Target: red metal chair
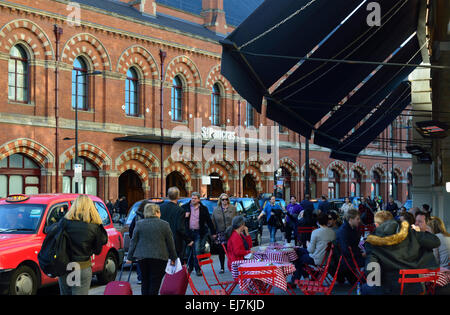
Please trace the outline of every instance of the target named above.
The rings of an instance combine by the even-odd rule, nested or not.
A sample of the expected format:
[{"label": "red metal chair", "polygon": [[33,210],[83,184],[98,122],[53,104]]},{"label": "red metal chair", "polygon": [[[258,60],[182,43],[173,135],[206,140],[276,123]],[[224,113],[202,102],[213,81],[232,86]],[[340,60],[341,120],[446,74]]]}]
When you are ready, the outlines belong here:
[{"label": "red metal chair", "polygon": [[364,269],[359,267],[354,255],[354,254],[350,246],[348,248],[351,255],[351,259],[352,259],[351,263],[346,259],[344,255],[341,255],[344,260],[345,263],[349,269],[357,279],[357,280],[348,292],[349,295],[356,287],[358,283],[362,284],[363,282],[362,281],[366,282],[366,277],[364,271]]},{"label": "red metal chair", "polygon": [[322,275],[318,281],[302,280],[298,280],[296,281],[301,291],[306,295],[314,295],[317,293],[322,293],[326,295],[330,295],[334,287],[338,274],[342,259],[342,255],[340,258],[334,275],[332,281],[328,286],[325,280],[328,274],[328,271],[331,259],[332,253],[329,256],[326,267]]},{"label": "red metal chair", "polygon": [[190,276],[189,272],[187,272],[188,280],[189,285],[194,295],[227,295],[227,294],[224,289],[212,290],[204,290],[198,291],[195,286]]},{"label": "red metal chair", "polygon": [[[330,241],[327,246],[325,254],[320,265],[314,266],[316,265],[306,265],[305,264],[304,269],[311,279],[317,282],[323,273],[326,267],[327,260],[330,254],[332,254],[332,250],[334,246]],[[331,284],[331,279],[329,282],[328,275],[323,279],[329,283],[327,284]]]},{"label": "red metal chair", "polygon": [[[197,255],[197,257],[202,275],[206,284],[210,290],[214,290],[213,289],[212,287],[219,286],[225,291],[227,295],[230,295],[238,283],[234,281],[220,281],[215,271],[212,258],[210,253],[205,253],[207,254]],[[216,282],[211,284],[208,281],[201,267],[206,265],[210,265],[214,275]]]},{"label": "red metal chair", "polygon": [[[401,284],[400,295],[403,295],[404,287],[404,283],[425,283],[426,287],[426,293],[434,295],[435,291],[436,283],[438,279],[438,273],[441,269],[439,268],[433,270],[427,269],[403,269],[399,271],[400,277],[398,281]],[[416,275],[419,277],[406,277],[406,275]]]},{"label": "red metal chair", "polygon": [[240,285],[243,281],[250,280],[262,280],[257,284],[253,285],[247,284],[247,290],[250,295],[274,295],[273,291],[273,287],[275,284],[276,272],[276,266],[261,266],[257,267],[238,267],[238,280]]}]

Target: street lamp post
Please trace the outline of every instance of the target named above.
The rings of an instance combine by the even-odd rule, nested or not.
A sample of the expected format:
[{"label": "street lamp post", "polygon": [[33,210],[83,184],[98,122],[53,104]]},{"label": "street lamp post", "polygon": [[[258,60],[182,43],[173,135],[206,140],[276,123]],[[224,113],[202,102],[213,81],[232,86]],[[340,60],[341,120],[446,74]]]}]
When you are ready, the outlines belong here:
[{"label": "street lamp post", "polygon": [[160,170],[160,176],[161,194],[160,192],[161,197],[164,197],[164,169],[163,165],[164,163],[163,140],[164,136],[163,121],[163,109],[164,105],[163,100],[163,95],[164,73],[164,62],[166,58],[167,54],[166,52],[161,49],[160,50],[159,54],[160,58],[161,67],[160,76],[160,82],[161,80],[160,87],[160,126],[161,132],[160,130],[161,136],[160,153],[161,157]]},{"label": "street lamp post", "polygon": [[[78,159],[79,155],[78,148],[78,98],[76,98],[75,107],[75,139],[74,137],[75,143],[75,165],[78,165]],[[88,76],[99,75],[103,73],[104,72],[98,71],[93,71],[91,72],[83,72],[79,74],[76,74],[76,77],[81,76]],[[78,194],[79,192],[79,183],[80,182],[76,181],[75,188],[75,193]],[[67,137],[62,140],[74,140],[71,138],[67,138]]]}]

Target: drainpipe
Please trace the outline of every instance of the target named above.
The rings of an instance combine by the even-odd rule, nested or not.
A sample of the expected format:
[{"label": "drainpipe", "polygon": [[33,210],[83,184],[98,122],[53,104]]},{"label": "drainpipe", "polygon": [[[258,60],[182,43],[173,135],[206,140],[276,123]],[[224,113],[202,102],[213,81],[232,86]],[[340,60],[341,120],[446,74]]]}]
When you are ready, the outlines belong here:
[{"label": "drainpipe", "polygon": [[161,152],[160,157],[161,155],[160,170],[160,177],[161,193],[161,197],[164,197],[165,193],[164,192],[164,168],[163,161],[164,163],[163,142],[164,135],[163,124],[163,118],[164,108],[163,99],[164,67],[164,61],[166,57],[166,52],[161,49],[160,50],[159,54],[160,58],[161,65],[160,80],[161,80],[160,87],[160,117],[161,141],[160,146]]},{"label": "drainpipe", "polygon": [[55,192],[58,193],[59,191],[59,106],[58,102],[59,80],[59,50],[60,38],[63,32],[63,29],[55,24],[54,29],[56,49],[55,60],[55,170],[56,174],[55,179]]}]

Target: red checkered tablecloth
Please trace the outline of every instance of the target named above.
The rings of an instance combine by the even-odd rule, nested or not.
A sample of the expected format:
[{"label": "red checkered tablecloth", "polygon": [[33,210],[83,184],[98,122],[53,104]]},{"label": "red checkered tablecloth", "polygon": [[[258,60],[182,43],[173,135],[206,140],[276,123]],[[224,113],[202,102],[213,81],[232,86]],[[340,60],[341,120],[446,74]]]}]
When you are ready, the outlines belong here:
[{"label": "red checkered tablecloth", "polygon": [[[441,267],[439,272],[436,274],[438,274],[438,278],[436,282],[436,285],[442,287],[446,286],[446,285],[450,284],[450,269],[445,268]],[[428,275],[432,275],[434,274],[430,274]]]},{"label": "red checkered tablecloth", "polygon": [[[232,271],[231,269],[233,279],[237,280],[239,274],[238,269],[240,266],[245,267],[255,267],[266,266],[271,263],[277,267],[275,273],[276,273],[275,284],[274,286],[283,290],[287,292],[287,277],[295,272],[295,268],[292,263],[271,261],[261,261],[255,259],[251,260],[247,260],[235,261],[232,264]],[[264,279],[259,280],[257,279],[253,280],[249,279],[245,281],[242,281],[239,285],[241,291],[247,290],[251,292],[256,292],[255,286],[267,286],[267,284],[263,282],[268,280]]]},{"label": "red checkered tablecloth", "polygon": [[262,260],[281,262],[293,262],[298,259],[298,256],[296,252],[293,248],[289,248],[291,249],[267,249],[264,251],[257,251],[252,254],[254,254],[254,258]]}]

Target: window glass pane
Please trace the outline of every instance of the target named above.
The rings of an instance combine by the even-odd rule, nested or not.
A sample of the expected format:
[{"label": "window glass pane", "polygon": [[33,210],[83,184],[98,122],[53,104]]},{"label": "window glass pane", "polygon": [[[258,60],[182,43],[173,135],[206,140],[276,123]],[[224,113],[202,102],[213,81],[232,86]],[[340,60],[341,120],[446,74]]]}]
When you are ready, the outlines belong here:
[{"label": "window glass pane", "polygon": [[8,96],[10,100],[14,100],[16,99],[15,90],[14,86],[11,87],[10,85],[8,91]]},{"label": "window glass pane", "polygon": [[39,177],[33,176],[27,176],[25,179],[25,184],[39,184]]},{"label": "window glass pane", "polygon": [[27,168],[31,168],[35,169],[39,168],[32,160],[27,157],[24,157],[24,167]]},{"label": "window glass pane", "polygon": [[8,82],[9,86],[14,87],[15,85],[16,76],[14,72],[15,71],[11,72],[8,75]]},{"label": "window glass pane", "polygon": [[27,69],[26,63],[22,61],[18,61],[17,64],[17,71],[15,71],[19,74],[25,74],[26,72],[26,67]]},{"label": "window glass pane", "polygon": [[88,194],[93,195],[97,195],[97,179],[94,177],[88,177],[84,180],[86,181],[85,193]]},{"label": "window glass pane", "polygon": [[103,225],[108,225],[110,224],[110,220],[108,212],[103,204],[99,202],[94,202],[95,205],[100,216],[102,220]]},{"label": "window glass pane", "polygon": [[62,190],[64,190],[61,192],[66,193],[71,193],[71,178],[67,176],[64,176],[63,179],[63,186]]},{"label": "window glass pane", "polygon": [[23,180],[22,176],[18,175],[14,175],[9,177],[9,194],[22,194],[23,192]]},{"label": "window glass pane", "polygon": [[88,171],[96,171],[97,169],[95,165],[89,161],[85,159],[84,162],[85,160],[85,170]]},{"label": "window glass pane", "polygon": [[17,60],[12,60],[10,59],[8,63],[8,72],[11,73],[15,73],[16,61]]},{"label": "window glass pane", "polygon": [[7,158],[3,158],[5,159],[0,160],[0,168],[7,168]]},{"label": "window glass pane", "polygon": [[22,168],[23,166],[23,156],[19,154],[14,154],[9,157],[10,163],[10,168]]},{"label": "window glass pane", "polygon": [[26,195],[39,194],[39,190],[37,186],[27,186],[25,189],[25,193]]},{"label": "window glass pane", "polygon": [[0,198],[3,198],[7,197],[7,176],[5,175],[0,175]]}]

